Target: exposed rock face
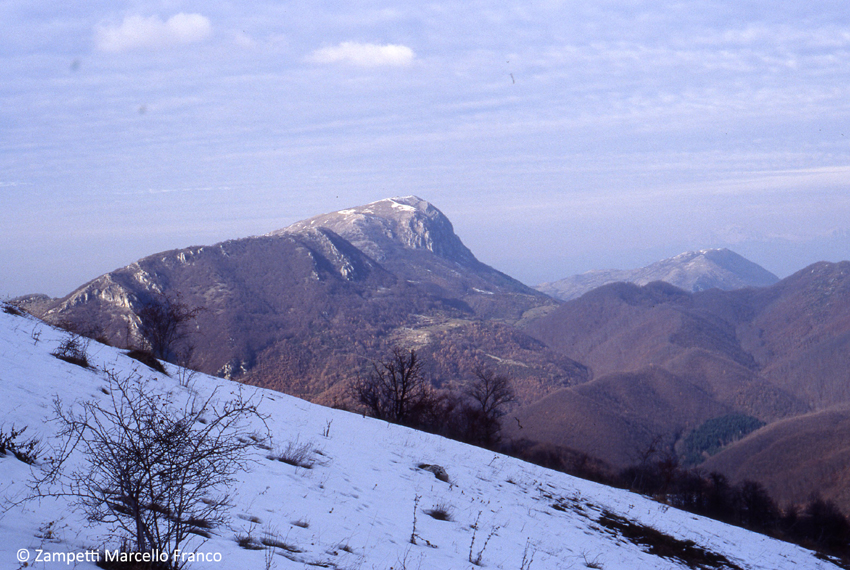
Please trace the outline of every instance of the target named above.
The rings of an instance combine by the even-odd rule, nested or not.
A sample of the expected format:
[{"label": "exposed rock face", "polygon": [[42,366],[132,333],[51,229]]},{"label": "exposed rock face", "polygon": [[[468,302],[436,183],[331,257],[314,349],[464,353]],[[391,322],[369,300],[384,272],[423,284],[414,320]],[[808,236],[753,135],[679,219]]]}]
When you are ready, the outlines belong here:
[{"label": "exposed rock face", "polygon": [[548,283],[539,284],[535,289],[562,300],[570,300],[578,297],[591,290],[613,282],[629,282],[641,285],[645,285],[654,281],[663,281],[690,292],[695,292],[715,288],[723,290],[731,290],[749,287],[766,287],[779,281],[778,277],[756,264],[727,249],[707,249],[698,251],[687,252],[652,264],[643,268],[631,270],[596,270]]},{"label": "exposed rock face", "polygon": [[[507,304],[521,306],[525,310],[541,304],[547,304],[540,293],[512,278],[478,261],[455,233],[452,224],[444,214],[430,203],[414,196],[385,199],[366,205],[317,216],[271,233],[270,236],[286,236],[320,228],[327,229],[340,236],[396,276],[411,283],[426,285],[434,294],[461,300],[480,316],[502,316],[507,294],[510,300]],[[519,319],[522,313],[514,313],[508,318]]]},{"label": "exposed rock face", "polygon": [[29,312],[35,314],[40,314],[52,305],[56,299],[50,297],[44,294],[30,294],[18,297],[11,300],[12,304]]},{"label": "exposed rock face", "polygon": [[404,253],[400,250],[427,250],[446,260],[469,266],[478,265],[478,261],[455,234],[451,223],[447,217],[430,203],[415,196],[406,196],[386,199],[362,206],[310,218],[268,235],[277,235],[300,232],[312,228],[326,228],[341,236],[363,252],[379,262]]}]

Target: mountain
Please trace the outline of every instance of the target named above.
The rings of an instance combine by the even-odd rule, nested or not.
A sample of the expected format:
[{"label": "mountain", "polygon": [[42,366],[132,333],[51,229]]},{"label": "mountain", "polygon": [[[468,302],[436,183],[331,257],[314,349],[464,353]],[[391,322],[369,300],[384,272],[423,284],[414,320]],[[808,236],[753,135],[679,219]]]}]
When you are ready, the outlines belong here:
[{"label": "mountain", "polygon": [[414,284],[426,284],[428,292],[445,298],[455,298],[472,308],[476,315],[500,318],[518,319],[527,308],[546,303],[538,292],[514,279],[478,261],[455,233],[449,219],[430,203],[414,196],[408,196],[383,200],[369,204],[311,218],[268,234],[270,236],[285,236],[321,228],[329,230],[345,239],[364,254],[401,279]]},{"label": "mountain", "polygon": [[538,285],[536,289],[558,299],[569,300],[576,298],[591,290],[610,283],[619,282],[627,282],[643,285],[656,281],[663,281],[690,292],[695,292],[714,288],[729,290],[751,287],[762,287],[774,284],[778,281],[778,277],[756,264],[725,248],[687,252],[652,264],[643,268],[630,270],[595,270],[556,281]]},{"label": "mountain", "polygon": [[[92,281],[61,299],[30,298],[31,311],[53,323],[84,330],[117,346],[133,345],[142,307],[166,294],[199,309],[189,341],[194,345],[193,365],[205,372],[331,405],[351,405],[350,385],[398,346],[417,349],[435,389],[461,389],[479,365],[510,377],[520,398],[506,421],[506,435],[518,442],[552,446],[599,458],[614,469],[627,467],[658,443],[666,450],[681,452],[689,435],[728,416],[765,427],[824,411],[850,401],[850,263],[818,263],[770,286],[726,291],[714,288],[692,293],[660,280],[644,285],[622,282],[607,284],[568,302],[559,302],[479,262],[455,234],[449,221],[436,207],[416,197],[393,198],[312,218],[266,235],[154,254]],[[825,456],[805,460],[813,468],[805,486],[810,491],[827,490],[850,513],[850,498],[832,490],[843,480],[813,469]],[[753,468],[747,476],[766,482],[775,474]],[[788,461],[778,464],[780,477],[796,477]]]},{"label": "mountain", "polygon": [[[833,436],[833,424],[823,418],[834,417],[834,407],[850,405],[850,262],[821,263],[811,266],[769,287],[724,291],[713,289],[691,294],[661,281],[648,284],[613,283],[592,291],[527,324],[523,330],[552,349],[588,367],[589,382],[560,389],[516,413],[523,429],[510,425],[510,435],[570,447],[597,457],[621,468],[633,463],[658,437],[668,449],[680,449],[687,435],[712,420],[733,414],[757,419],[768,425],[730,447],[726,461],[722,452],[707,465],[731,476],[758,480],[777,492],[780,501],[793,501],[817,491],[834,498],[842,508],[850,512],[850,503],[844,479],[828,466],[850,449]],[[750,451],[757,442],[782,441],[782,446],[760,444],[758,455]],[[792,493],[777,482],[800,482]],[[819,438],[834,445],[813,446],[805,442]]]},{"label": "mountain", "polygon": [[[198,521],[182,551],[197,555],[186,567],[202,570],[225,568],[423,568],[455,569],[484,568],[552,570],[567,567],[592,567],[610,570],[677,570],[683,568],[770,570],[796,569],[829,570],[839,568],[831,559],[798,546],[668,507],[647,497],[585,481],[492,452],[343,411],[322,407],[282,394],[200,374],[189,379],[177,368],[167,364],[167,374],[154,372],[112,347],[91,343],[87,348],[91,367],[85,368],[57,359],[51,354],[69,335],[4,306],[0,314],[0,389],[4,402],[3,429],[27,427],[25,435],[55,446],[60,425],[51,419],[55,401],[79,411],[84,401],[110,407],[110,376],[138,378],[149,397],[169,395],[176,406],[211,399],[212,405],[223,406],[239,392],[255,400],[266,421],[248,424],[258,445],[250,450],[248,469],[237,471],[230,493],[228,516],[223,522]],[[122,533],[105,523],[88,521],[85,510],[68,495],[21,502],[32,476],[51,466],[44,451],[31,467],[10,454],[0,454],[0,499],[5,507],[0,522],[0,568],[64,566],[73,554],[75,568],[95,570],[95,559],[120,547]],[[289,449],[302,450],[302,467],[276,460]],[[87,460],[81,444],[72,451],[67,466],[82,468]],[[442,467],[448,481],[435,478],[436,466]]]},{"label": "mountain", "polygon": [[785,504],[802,504],[809,500],[814,490],[818,495],[839,505],[850,505],[850,406],[844,403],[833,407],[773,423],[730,445],[705,461],[701,466],[705,469],[725,473],[734,484],[749,480],[759,480],[773,497]]},{"label": "mountain", "polygon": [[[329,403],[344,399],[346,382],[368,372],[370,362],[387,355],[394,345],[420,348],[434,364],[431,371],[437,384],[448,383],[469,372],[478,360],[495,364],[523,360],[517,379],[519,390],[533,400],[559,387],[583,379],[583,367],[552,352],[511,325],[529,312],[555,306],[553,300],[477,260],[456,235],[448,218],[428,202],[411,196],[384,200],[306,220],[266,235],[158,253],[95,279],[60,300],[39,299],[34,313],[51,322],[79,328],[96,327],[95,333],[117,346],[129,346],[138,334],[139,310],[162,294],[180,298],[188,307],[202,307],[195,321],[193,365],[203,371]],[[480,342],[489,347],[486,353],[475,347]]]}]

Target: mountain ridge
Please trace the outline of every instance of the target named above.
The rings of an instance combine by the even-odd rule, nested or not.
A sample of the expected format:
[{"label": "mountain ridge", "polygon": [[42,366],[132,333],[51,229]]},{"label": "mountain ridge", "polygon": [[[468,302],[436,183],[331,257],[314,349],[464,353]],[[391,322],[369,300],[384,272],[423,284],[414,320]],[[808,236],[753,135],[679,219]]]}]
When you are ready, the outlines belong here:
[{"label": "mountain ridge", "polygon": [[583,373],[582,368],[560,357],[554,367],[541,344],[523,341],[521,333],[506,333],[504,329],[533,309],[555,305],[555,300],[478,261],[455,234],[449,219],[430,203],[415,197],[401,197],[321,215],[260,236],[156,253],[93,280],[53,303],[39,298],[39,315],[49,321],[85,327],[94,322],[113,344],[126,345],[138,334],[138,310],[164,293],[178,295],[188,306],[203,307],[196,320],[195,365],[205,372],[241,379],[329,403],[345,398],[345,384],[368,370],[368,363],[383,357],[395,344],[422,346],[437,337],[444,363],[432,371],[438,374],[468,373],[475,362],[462,362],[466,333],[502,338],[505,344],[490,353],[509,362],[519,350],[532,361],[519,382],[533,399]]},{"label": "mountain ridge", "polygon": [[[771,286],[725,291],[715,288],[693,293],[664,282],[607,284],[568,302],[559,302],[478,261],[454,233],[450,221],[436,207],[416,197],[397,197],[310,218],[266,235],[157,253],[93,280],[59,300],[31,299],[48,321],[83,329],[94,324],[113,345],[131,345],[140,307],[163,293],[176,295],[190,307],[201,307],[190,340],[195,346],[194,365],[203,371],[331,405],[353,405],[350,386],[396,346],[417,349],[436,390],[461,390],[477,368],[488,368],[511,378],[520,400],[507,435],[559,445],[567,443],[578,452],[601,456],[615,467],[626,467],[638,450],[660,437],[672,449],[682,437],[714,417],[731,413],[745,414],[770,423],[819,410],[837,400],[850,400],[847,373],[850,363],[850,263],[815,264]],[[814,479],[812,485],[830,485],[828,480]]]},{"label": "mountain ridge", "polygon": [[424,249],[446,259],[463,264],[477,263],[473,254],[458,238],[449,219],[432,204],[416,196],[410,196],[387,198],[364,205],[315,216],[267,234],[271,236],[317,227],[327,228],[348,240],[353,245],[377,261],[382,262],[399,246],[408,249]]},{"label": "mountain ridge", "polygon": [[[804,425],[796,420],[850,401],[850,262],[818,262],[768,287],[722,291],[716,288],[691,294],[661,281],[642,286],[628,283],[611,283],[568,302],[523,327],[525,331],[554,350],[588,366],[590,382],[563,388],[518,412],[525,437],[563,444],[623,468],[634,461],[634,449],[647,449],[658,436],[669,450],[705,421],[731,412],[751,416],[769,424],[749,437],[772,431],[772,425]],[[809,454],[798,458],[806,473],[804,489],[834,498],[845,511],[850,511],[850,496],[842,490],[843,479],[833,477],[817,466],[834,464],[832,454],[850,454],[848,443],[830,438],[828,422],[808,422],[836,445],[829,447],[806,446],[792,430],[782,431],[782,440],[791,449]],[[804,492],[776,482],[800,478],[788,456],[764,472],[758,470],[768,462],[748,463],[746,478],[768,481],[779,502],[797,502]],[[574,426],[601,424],[621,427],[614,430],[628,445],[609,443],[599,437],[603,427],[581,431]],[[671,410],[692,409],[690,414],[663,412],[669,421],[660,423],[654,405],[667,401]],[[711,466],[735,475],[734,461],[721,461],[722,451]],[[626,411],[612,415],[615,405]],[[521,436],[511,427],[511,436]]]},{"label": "mountain ridge", "polygon": [[642,268],[630,270],[596,270],[550,282],[537,285],[536,289],[558,299],[566,301],[574,299],[591,290],[615,282],[629,282],[644,286],[654,281],[663,281],[690,292],[696,292],[713,288],[728,290],[750,287],[761,287],[773,284],[779,281],[778,277],[763,268],[726,248],[721,249],[707,249],[686,252],[651,264]]}]

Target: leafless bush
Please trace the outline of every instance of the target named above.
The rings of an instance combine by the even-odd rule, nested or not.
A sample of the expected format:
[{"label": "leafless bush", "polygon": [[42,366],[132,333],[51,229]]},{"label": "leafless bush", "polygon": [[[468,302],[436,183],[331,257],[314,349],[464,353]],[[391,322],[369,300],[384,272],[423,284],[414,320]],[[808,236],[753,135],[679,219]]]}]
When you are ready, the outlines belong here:
[{"label": "leafless bush", "polygon": [[288,543],[275,534],[267,534],[262,538],[260,540],[261,544],[270,549],[280,549],[288,552],[295,553],[303,552],[299,548]]},{"label": "leafless bush", "polygon": [[89,363],[87,351],[88,349],[89,339],[78,334],[73,333],[69,333],[61,342],[58,348],[51,354],[62,360],[85,368],[89,368]]},{"label": "leafless bush", "polygon": [[160,294],[152,298],[135,313],[139,320],[139,332],[147,349],[157,358],[171,362],[177,362],[181,356],[181,352],[187,351],[187,339],[189,335],[188,324],[194,321],[203,308],[198,307],[191,308],[182,300],[182,296],[178,293],[172,295]]},{"label": "leafless bush", "polygon": [[37,327],[34,327],[31,333],[31,337],[35,345],[37,346],[39,341],[40,341],[41,333],[42,332],[40,326],[35,326]]},{"label": "leafless bush", "polygon": [[3,303],[3,311],[8,314],[16,316],[24,316],[24,311],[17,307],[11,304]]},{"label": "leafless bush", "polygon": [[527,539],[525,547],[523,554],[523,558],[521,564],[521,570],[530,570],[536,553],[536,548],[531,545],[530,539]]},{"label": "leafless bush", "polygon": [[[228,491],[237,473],[248,468],[251,462],[248,453],[255,445],[247,436],[252,430],[251,420],[266,421],[258,411],[256,402],[239,394],[227,401],[218,401],[216,390],[206,399],[195,398],[181,405],[175,392],[158,392],[138,376],[124,378],[111,371],[106,371],[110,395],[104,400],[90,400],[67,407],[58,399],[54,401],[54,411],[60,430],[54,461],[47,472],[33,483],[34,497],[61,496],[72,498],[91,522],[106,524],[129,538],[135,552],[187,550],[187,543],[198,538],[199,520],[210,526],[224,523],[230,503]],[[166,568],[182,568],[186,562],[170,560]],[[70,467],[72,456],[83,458]],[[209,420],[204,424],[197,421],[202,416]]]},{"label": "leafless bush", "polygon": [[157,371],[163,374],[167,372],[161,362],[149,351],[141,349],[133,349],[126,353],[127,356],[144,364],[153,370]]},{"label": "leafless bush", "polygon": [[19,440],[20,436],[27,430],[27,426],[16,430],[13,424],[8,433],[2,428],[0,428],[0,454],[5,455],[9,453],[13,454],[16,458],[23,462],[31,465],[35,463],[38,457],[42,452],[43,446],[40,440],[36,438],[32,438],[25,440]]},{"label": "leafless bush", "polygon": [[492,537],[496,535],[501,526],[493,526],[477,553],[474,555],[477,534],[480,529],[480,524],[481,512],[479,512],[475,522],[471,527],[473,530],[473,534],[471,540],[468,561],[477,566],[482,566],[482,560],[487,547]]},{"label": "leafless bush", "polygon": [[181,386],[189,389],[193,389],[193,381],[198,372],[194,368],[196,364],[193,357],[194,353],[194,347],[189,344],[178,351],[176,363],[178,366],[175,376]]},{"label": "leafless bush", "polygon": [[373,363],[371,373],[367,377],[360,380],[354,387],[354,395],[359,403],[365,406],[371,416],[404,425],[416,425],[429,406],[432,396],[422,369],[422,363],[415,351],[396,347],[390,357]]},{"label": "leafless bush", "polygon": [[238,545],[243,548],[249,550],[263,550],[264,546],[254,537],[249,533],[245,534],[238,534],[235,539]]},{"label": "leafless bush", "polygon": [[593,569],[602,570],[603,567],[599,561],[599,554],[593,558],[589,558],[587,552],[582,552],[582,556],[585,567]]},{"label": "leafless bush", "polygon": [[468,429],[468,438],[488,448],[499,441],[501,428],[500,419],[505,413],[506,409],[516,398],[509,377],[497,374],[492,369],[477,368],[474,373],[475,378],[465,389],[465,394],[471,399],[472,404],[467,413]]}]

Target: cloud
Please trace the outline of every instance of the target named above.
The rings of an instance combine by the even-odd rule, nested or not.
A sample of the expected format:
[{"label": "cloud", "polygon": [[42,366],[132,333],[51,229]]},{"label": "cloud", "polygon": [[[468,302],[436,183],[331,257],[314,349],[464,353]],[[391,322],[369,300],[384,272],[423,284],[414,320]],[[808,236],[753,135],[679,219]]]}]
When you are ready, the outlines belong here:
[{"label": "cloud", "polygon": [[140,16],[127,16],[120,25],[102,25],[96,29],[96,42],[99,49],[109,52],[120,52],[137,49],[161,49],[184,44],[199,42],[210,36],[212,29],[209,19],[199,14],[191,14],[179,13],[164,21],[157,16],[146,17]]},{"label": "cloud", "polygon": [[337,63],[346,63],[363,67],[394,66],[408,66],[416,56],[410,47],[399,45],[390,44],[382,45],[368,43],[348,42],[343,42],[336,46],[322,48],[313,52],[309,59],[314,62],[326,64]]}]

